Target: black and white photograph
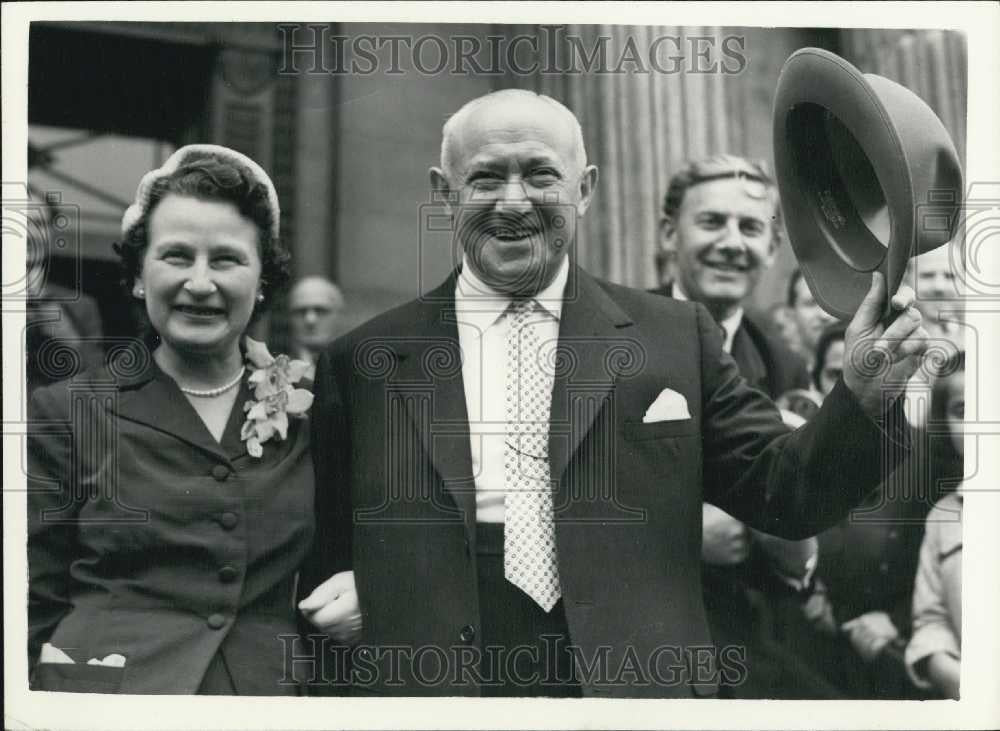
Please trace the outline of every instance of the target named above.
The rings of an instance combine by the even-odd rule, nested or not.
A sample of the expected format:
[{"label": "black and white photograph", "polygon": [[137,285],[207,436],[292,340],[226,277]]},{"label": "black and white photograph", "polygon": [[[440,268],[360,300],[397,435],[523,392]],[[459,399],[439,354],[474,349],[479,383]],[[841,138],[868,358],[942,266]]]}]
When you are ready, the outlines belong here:
[{"label": "black and white photograph", "polygon": [[3,277],[5,728],[990,728],[1000,725],[998,548],[996,318],[1000,312],[999,6],[988,3],[706,3],[28,3],[3,6]]}]

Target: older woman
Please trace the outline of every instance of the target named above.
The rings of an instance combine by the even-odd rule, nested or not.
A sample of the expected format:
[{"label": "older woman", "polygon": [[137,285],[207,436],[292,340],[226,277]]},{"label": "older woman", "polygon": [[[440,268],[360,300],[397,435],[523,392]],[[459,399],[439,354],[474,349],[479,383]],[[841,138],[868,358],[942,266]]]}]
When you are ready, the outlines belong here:
[{"label": "older woman", "polygon": [[134,205],[125,213],[120,254],[129,291],[143,303],[150,325],[145,345],[71,380],[38,390],[29,409],[35,435],[29,441],[29,651],[34,689],[90,692],[296,694],[284,667],[285,643],[296,631],[293,601],[296,572],[312,541],[314,482],[305,418],[312,394],[295,386],[306,364],[271,357],[262,345],[243,337],[246,329],[287,279],[286,256],[279,245],[279,207],[272,182],[253,161],[227,148],[201,145],[185,147],[141,181]]}]

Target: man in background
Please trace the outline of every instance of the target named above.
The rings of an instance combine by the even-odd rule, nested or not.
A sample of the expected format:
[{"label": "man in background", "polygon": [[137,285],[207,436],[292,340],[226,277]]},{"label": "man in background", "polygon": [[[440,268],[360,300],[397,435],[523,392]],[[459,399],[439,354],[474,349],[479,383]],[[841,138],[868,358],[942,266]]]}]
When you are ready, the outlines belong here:
[{"label": "man in background", "polygon": [[954,242],[911,259],[905,281],[913,287],[917,297],[917,306],[924,317],[930,336],[944,338],[958,345],[961,337],[962,295],[958,288],[963,275],[962,249]]},{"label": "man in background", "polygon": [[340,290],[333,282],[322,276],[312,275],[299,279],[293,286],[289,294],[288,302],[292,343],[296,356],[313,364],[321,352],[332,343],[338,333],[338,321],[344,305],[344,299]]},{"label": "man in background", "polygon": [[[746,382],[776,399],[787,391],[808,388],[808,376],[803,362],[745,311],[745,304],[772,263],[781,240],[780,209],[775,185],[762,165],[733,155],[720,155],[691,162],[671,178],[664,202],[660,231],[663,286],[653,292],[705,305],[724,334],[724,348],[733,356]],[[729,689],[733,698],[820,697],[827,693],[826,684],[804,669],[766,633],[768,602],[796,594],[808,581],[815,564],[815,539],[798,542],[784,541],[753,532],[746,525],[709,503],[703,505],[702,557],[704,598],[715,643],[747,646],[748,679]]]},{"label": "man in background", "polygon": [[[932,344],[936,351],[944,355],[939,361],[944,362],[965,349],[962,294],[959,287],[964,277],[963,250],[958,241],[953,242],[911,259],[904,280],[916,293],[915,305],[923,316]],[[912,426],[919,429],[924,426],[928,411],[930,392],[936,377],[935,368],[929,365],[917,371],[911,379],[906,392],[908,420]]]}]

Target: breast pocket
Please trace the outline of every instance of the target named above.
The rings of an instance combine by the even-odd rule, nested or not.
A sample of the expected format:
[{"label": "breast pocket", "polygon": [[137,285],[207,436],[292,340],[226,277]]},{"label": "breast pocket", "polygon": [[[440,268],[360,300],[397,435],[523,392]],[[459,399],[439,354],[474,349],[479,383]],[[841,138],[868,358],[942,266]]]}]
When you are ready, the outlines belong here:
[{"label": "breast pocket", "polygon": [[[697,477],[697,471],[700,467],[701,453],[700,431],[695,419],[685,419],[647,423],[628,421],[623,423],[618,467],[620,487],[623,491],[652,489],[659,495],[667,485],[659,478],[670,477],[669,483],[678,487]],[[649,478],[656,478],[653,483],[646,484]]]},{"label": "breast pocket", "polygon": [[36,667],[31,684],[31,690],[62,692],[93,693],[117,693],[121,686],[125,669],[121,667],[116,667],[78,663],[40,663]]},{"label": "breast pocket", "polygon": [[694,436],[698,434],[697,424],[693,418],[670,420],[646,423],[635,421],[625,421],[623,428],[623,437],[629,441],[641,441],[671,437],[677,438]]}]

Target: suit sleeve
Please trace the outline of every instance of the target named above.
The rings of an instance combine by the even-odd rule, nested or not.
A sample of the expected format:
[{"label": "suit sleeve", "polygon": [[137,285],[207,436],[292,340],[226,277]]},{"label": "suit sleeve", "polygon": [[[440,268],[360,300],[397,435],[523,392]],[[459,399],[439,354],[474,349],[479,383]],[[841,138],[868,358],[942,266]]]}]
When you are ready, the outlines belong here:
[{"label": "suit sleeve", "polygon": [[807,424],[790,433],[773,403],[759,392],[747,387],[740,377],[735,362],[722,350],[722,339],[704,307],[697,306],[702,378],[704,479],[705,499],[755,528],[783,538],[800,539],[815,535],[836,523],[882,482],[910,450],[901,399],[897,399],[879,424],[868,417],[841,379],[818,412]]},{"label": "suit sleeve", "polygon": [[351,568],[351,535],[353,530],[350,489],[346,479],[350,449],[345,409],[329,355],[324,353],[316,365],[315,398],[311,416],[311,441],[315,472],[316,496],[316,531],[313,548],[302,569],[299,582],[299,599],[304,598],[318,585],[334,574]]},{"label": "suit sleeve", "polygon": [[43,645],[51,636],[61,620],[72,607],[70,599],[70,567],[77,553],[75,517],[79,506],[74,503],[71,481],[72,441],[68,432],[69,421],[65,403],[59,403],[59,395],[66,396],[66,390],[58,386],[36,390],[32,397],[28,409],[29,434],[27,444],[28,567],[29,571],[28,630],[29,668],[34,668]]},{"label": "suit sleeve", "polygon": [[[315,398],[311,416],[311,445],[315,471],[316,527],[313,546],[300,570],[296,602],[306,597],[320,584],[339,572],[351,569],[351,540],[353,528],[350,489],[347,479],[350,448],[345,409],[329,355],[325,352],[317,363],[314,391]],[[346,647],[319,639],[316,628],[299,612],[298,627],[301,636],[310,640],[303,645],[315,658],[318,653],[326,655],[319,667],[326,668],[318,682],[306,681],[307,694],[322,696],[341,695],[346,692],[346,679],[350,677],[350,652]]]}]

